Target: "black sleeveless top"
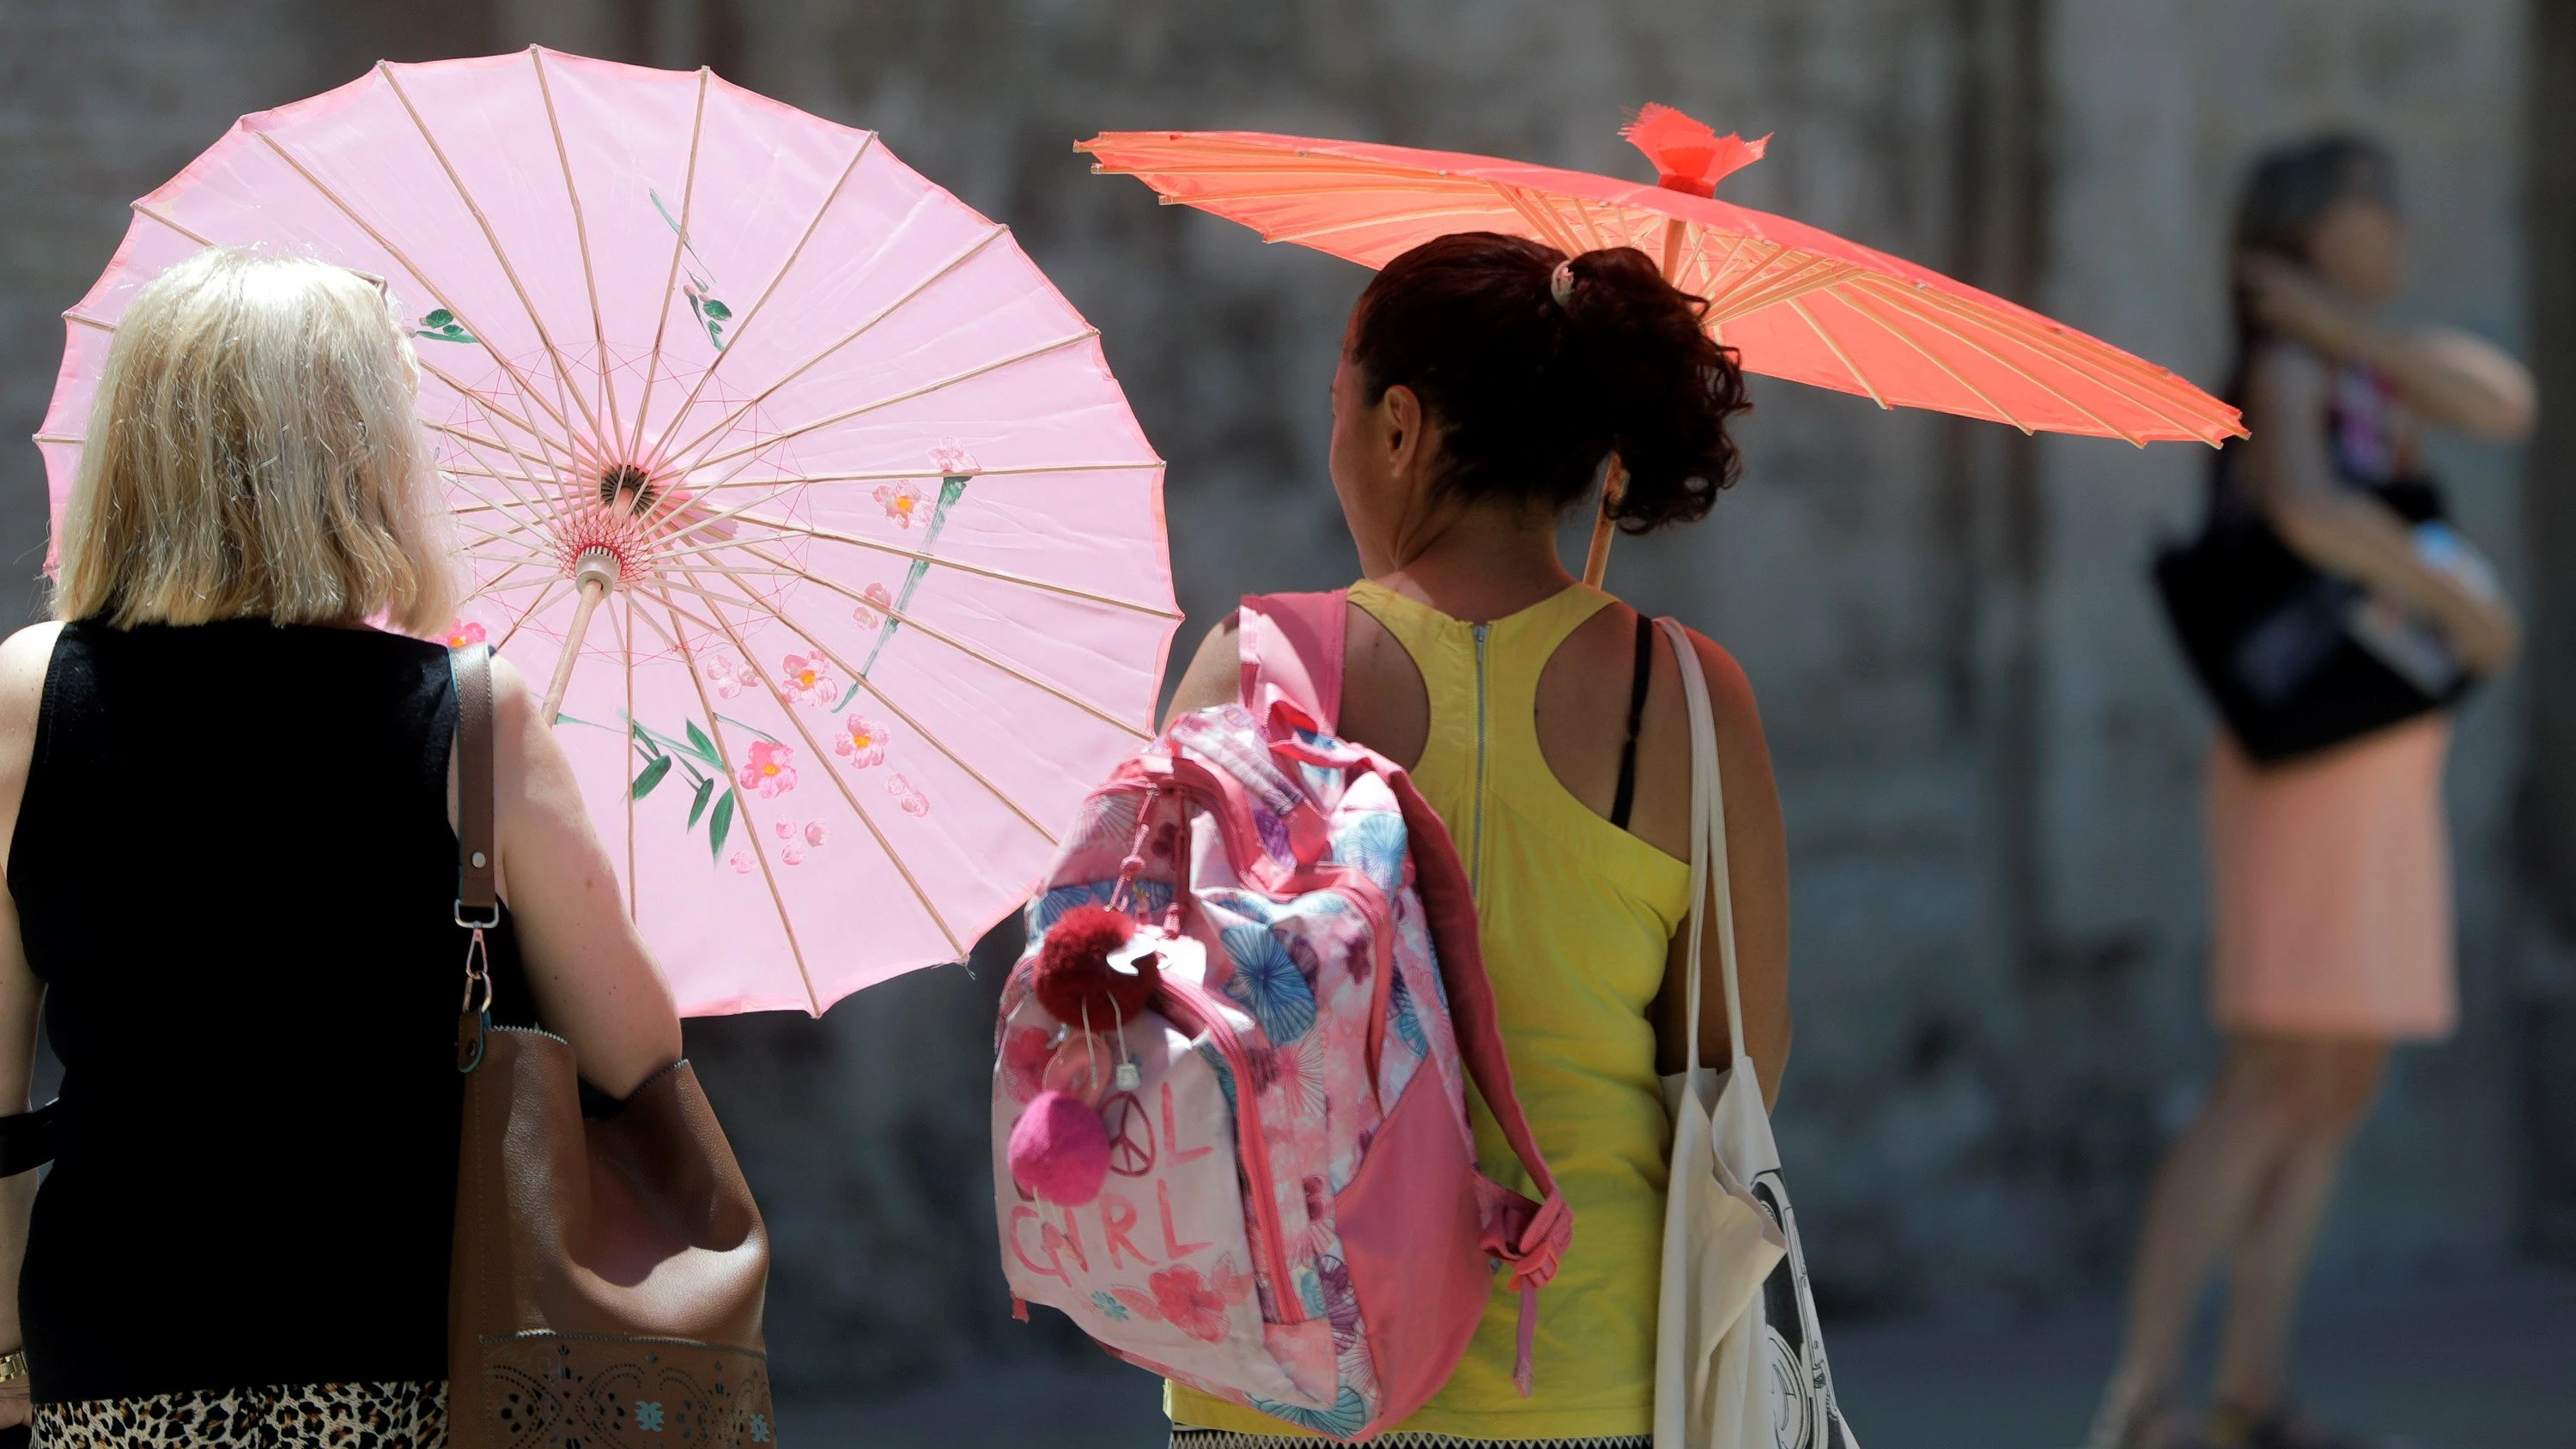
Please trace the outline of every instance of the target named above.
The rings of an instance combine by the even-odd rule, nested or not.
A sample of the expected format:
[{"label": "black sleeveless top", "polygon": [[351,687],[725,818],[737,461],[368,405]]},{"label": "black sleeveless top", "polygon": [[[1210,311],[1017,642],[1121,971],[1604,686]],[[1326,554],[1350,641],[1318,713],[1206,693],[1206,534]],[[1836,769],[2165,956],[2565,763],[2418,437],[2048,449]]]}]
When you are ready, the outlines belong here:
[{"label": "black sleeveless top", "polygon": [[[389,633],[241,621],[192,627],[65,625],[54,652],[7,872],[28,961],[47,988],[47,1028],[64,1068],[58,1158],[38,1194],[19,1296],[31,1373],[40,1403],[277,1384],[442,1379],[461,1085],[453,1045],[468,934],[453,924],[458,845],[447,820],[445,780],[457,707],[444,648]],[[525,981],[508,925],[488,937],[507,1016],[527,1018]]]}]

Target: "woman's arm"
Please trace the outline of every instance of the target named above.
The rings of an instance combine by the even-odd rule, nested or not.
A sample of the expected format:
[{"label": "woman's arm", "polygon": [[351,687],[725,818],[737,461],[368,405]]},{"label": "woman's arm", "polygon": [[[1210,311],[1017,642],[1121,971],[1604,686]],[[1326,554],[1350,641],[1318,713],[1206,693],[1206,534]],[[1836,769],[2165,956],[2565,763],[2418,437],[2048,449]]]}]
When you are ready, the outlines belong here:
[{"label": "woman's arm", "polygon": [[2255,317],[2267,327],[2299,339],[2330,357],[2362,360],[2386,375],[2409,405],[2432,421],[2490,441],[2517,442],[2529,436],[2536,419],[2537,387],[2529,371],[2504,351],[2469,334],[2446,328],[2399,329],[2381,324],[2347,303],[2305,269],[2282,259],[2256,255],[2245,258],[2240,267]]},{"label": "woman's arm", "polygon": [[[19,631],[0,645],[0,821],[15,822],[29,772],[46,675],[60,625],[48,623]],[[0,1115],[29,1111],[42,988],[26,960],[13,896],[0,888]],[[24,1342],[19,1319],[17,1287],[39,1175],[31,1170],[0,1180],[0,1353],[18,1351]],[[24,1424],[30,1415],[29,1382],[24,1376],[0,1385],[0,1429]],[[0,852],[0,871],[5,871],[5,854]]]},{"label": "woman's arm", "polygon": [[2253,435],[2247,445],[2245,480],[2283,541],[2309,562],[2395,598],[2436,619],[2472,670],[2485,675],[2502,669],[2518,647],[2518,627],[2509,606],[2473,592],[2421,559],[2405,521],[2377,501],[2336,484],[2326,442],[2328,375],[2317,355],[2301,347],[2274,344],[2257,353],[2248,378],[2247,413]]},{"label": "woman's arm", "polygon": [[511,911],[541,1020],[573,1045],[581,1075],[601,1090],[621,1098],[682,1055],[682,1036],[672,995],[626,911],[611,861],[589,819],[569,762],[539,714],[522,677],[507,661],[493,657],[496,724],[497,878]]},{"label": "woman's arm", "polygon": [[[1695,632],[1691,635],[1710,694],[1719,760],[1730,902],[1733,911],[1739,986],[1749,1048],[1766,1105],[1775,1104],[1793,1039],[1789,993],[1789,894],[1785,826],[1754,693],[1741,668],[1723,648]],[[1680,1028],[1690,971],[1695,964],[1702,977],[1702,1007],[1698,1026],[1702,1064],[1723,1069],[1734,1060],[1723,989],[1722,935],[1716,926],[1713,877],[1700,960],[1689,961],[1687,928],[1677,932],[1669,952],[1664,986],[1653,1013],[1658,1026],[1658,1069],[1667,1073],[1682,1071],[1686,1058]],[[1687,760],[1687,733],[1680,748]],[[1677,777],[1688,779],[1686,764]]]}]

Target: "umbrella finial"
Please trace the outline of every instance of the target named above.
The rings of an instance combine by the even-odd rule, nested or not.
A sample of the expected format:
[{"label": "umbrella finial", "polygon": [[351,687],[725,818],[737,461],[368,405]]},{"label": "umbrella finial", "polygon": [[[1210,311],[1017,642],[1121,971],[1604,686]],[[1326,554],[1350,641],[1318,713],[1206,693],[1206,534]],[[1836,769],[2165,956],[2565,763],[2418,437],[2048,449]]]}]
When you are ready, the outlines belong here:
[{"label": "umbrella finial", "polygon": [[1764,156],[1770,135],[1748,142],[1735,133],[1719,137],[1711,127],[1674,108],[1648,102],[1621,128],[1621,134],[1657,165],[1659,186],[1705,197],[1713,196],[1716,181]]}]

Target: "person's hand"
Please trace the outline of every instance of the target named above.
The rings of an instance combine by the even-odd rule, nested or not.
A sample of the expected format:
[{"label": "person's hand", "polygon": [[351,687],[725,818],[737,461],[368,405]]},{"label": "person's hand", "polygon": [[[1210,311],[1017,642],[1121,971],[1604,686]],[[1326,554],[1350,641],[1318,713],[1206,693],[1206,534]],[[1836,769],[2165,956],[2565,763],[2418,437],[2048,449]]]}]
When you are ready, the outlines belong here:
[{"label": "person's hand", "polygon": [[2519,649],[2519,624],[2511,610],[2499,604],[2483,603],[2467,609],[2453,610],[2442,622],[2444,632],[2466,668],[2473,674],[2485,678],[2501,673],[2512,662]]},{"label": "person's hand", "polygon": [[2261,253],[2247,253],[2239,259],[2238,274],[2254,319],[2266,328],[2291,336],[2330,357],[2341,358],[2355,351],[2369,324],[2360,312],[2308,269],[2282,258]]},{"label": "person's hand", "polygon": [[32,1414],[31,1379],[23,1374],[0,1384],[0,1429],[15,1428],[29,1423]]}]

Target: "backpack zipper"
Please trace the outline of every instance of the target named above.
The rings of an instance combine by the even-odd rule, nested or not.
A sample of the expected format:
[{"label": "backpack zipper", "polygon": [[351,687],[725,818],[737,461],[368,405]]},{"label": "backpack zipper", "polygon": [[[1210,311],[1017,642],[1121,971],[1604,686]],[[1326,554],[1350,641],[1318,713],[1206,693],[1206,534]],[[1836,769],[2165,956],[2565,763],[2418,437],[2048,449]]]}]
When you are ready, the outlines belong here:
[{"label": "backpack zipper", "polygon": [[1488,689],[1488,640],[1490,623],[1473,624],[1476,690],[1476,736],[1477,740],[1473,806],[1468,870],[1472,895],[1480,885],[1482,858],[1482,835],[1486,805],[1489,752]]}]

